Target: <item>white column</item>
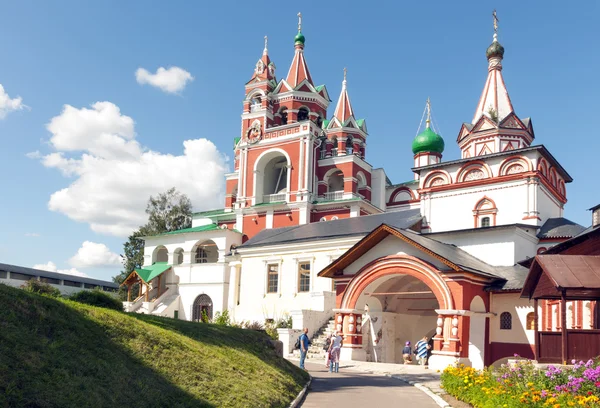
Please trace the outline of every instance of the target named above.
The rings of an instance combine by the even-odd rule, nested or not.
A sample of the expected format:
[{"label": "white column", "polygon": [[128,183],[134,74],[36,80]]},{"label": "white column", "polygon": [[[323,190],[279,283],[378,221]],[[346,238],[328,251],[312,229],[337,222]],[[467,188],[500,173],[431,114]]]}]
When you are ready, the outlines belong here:
[{"label": "white column", "polygon": [[270,229],[273,228],[273,224],[274,210],[272,209],[270,209],[266,211],[265,226],[266,229]]},{"label": "white column", "polygon": [[[298,186],[297,190],[298,192],[302,191],[303,187],[304,173],[305,160],[304,159],[305,150],[305,146],[303,138],[302,137],[299,141],[299,157],[298,164],[299,162],[298,175]],[[298,198],[295,200],[298,201]]]}]

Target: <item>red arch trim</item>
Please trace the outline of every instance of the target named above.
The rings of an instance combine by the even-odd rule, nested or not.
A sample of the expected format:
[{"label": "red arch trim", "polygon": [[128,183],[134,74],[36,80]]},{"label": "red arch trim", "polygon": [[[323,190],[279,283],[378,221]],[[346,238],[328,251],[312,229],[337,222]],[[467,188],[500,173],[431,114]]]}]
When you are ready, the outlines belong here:
[{"label": "red arch trim", "polygon": [[441,309],[453,309],[453,301],[451,291],[439,274],[438,270],[432,265],[415,257],[406,255],[401,256],[397,255],[392,255],[376,259],[361,268],[348,284],[342,299],[341,307],[351,309],[355,308],[357,301],[368,285],[378,279],[385,276],[402,274],[414,277],[426,284],[433,292]]}]

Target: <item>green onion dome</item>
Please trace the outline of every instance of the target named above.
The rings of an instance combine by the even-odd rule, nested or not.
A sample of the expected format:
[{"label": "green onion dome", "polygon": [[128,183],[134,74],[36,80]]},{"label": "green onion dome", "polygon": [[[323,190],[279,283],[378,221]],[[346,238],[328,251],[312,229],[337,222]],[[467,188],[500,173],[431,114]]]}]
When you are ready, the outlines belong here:
[{"label": "green onion dome", "polygon": [[487,48],[486,52],[486,56],[488,59],[494,57],[498,57],[503,58],[504,52],[504,47],[496,40],[494,40],[491,45]]},{"label": "green onion dome", "polygon": [[445,145],[443,138],[439,135],[434,132],[429,126],[425,130],[415,137],[412,144],[412,150],[414,154],[425,152],[431,152],[442,153],[444,149]]},{"label": "green onion dome", "polygon": [[294,37],[295,44],[301,43],[300,44],[304,45],[305,41],[305,37],[304,36],[301,32],[302,31],[298,31],[298,34]]}]

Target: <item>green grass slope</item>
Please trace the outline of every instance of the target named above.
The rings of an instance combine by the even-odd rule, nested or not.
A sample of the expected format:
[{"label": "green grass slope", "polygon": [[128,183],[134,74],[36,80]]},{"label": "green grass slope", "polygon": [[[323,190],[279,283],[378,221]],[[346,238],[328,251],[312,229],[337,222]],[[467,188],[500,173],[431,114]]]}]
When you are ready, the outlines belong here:
[{"label": "green grass slope", "polygon": [[282,407],[290,403],[308,380],[307,374],[287,361],[278,357],[270,346],[267,336],[262,333],[222,326],[188,322],[137,314],[128,314],[34,294],[0,284],[0,407]]}]

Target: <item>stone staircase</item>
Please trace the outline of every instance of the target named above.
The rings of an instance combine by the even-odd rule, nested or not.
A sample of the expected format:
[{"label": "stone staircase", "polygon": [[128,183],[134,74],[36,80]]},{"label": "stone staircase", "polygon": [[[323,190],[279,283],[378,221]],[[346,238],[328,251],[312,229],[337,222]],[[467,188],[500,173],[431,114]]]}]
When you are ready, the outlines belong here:
[{"label": "stone staircase", "polygon": [[[307,354],[307,359],[320,359],[324,361],[325,359],[326,352],[323,348],[325,344],[326,338],[334,332],[335,328],[335,321],[331,319],[317,331],[311,339],[311,344],[309,347]],[[298,358],[300,357],[300,350],[297,349],[293,351],[293,355]]]}]

